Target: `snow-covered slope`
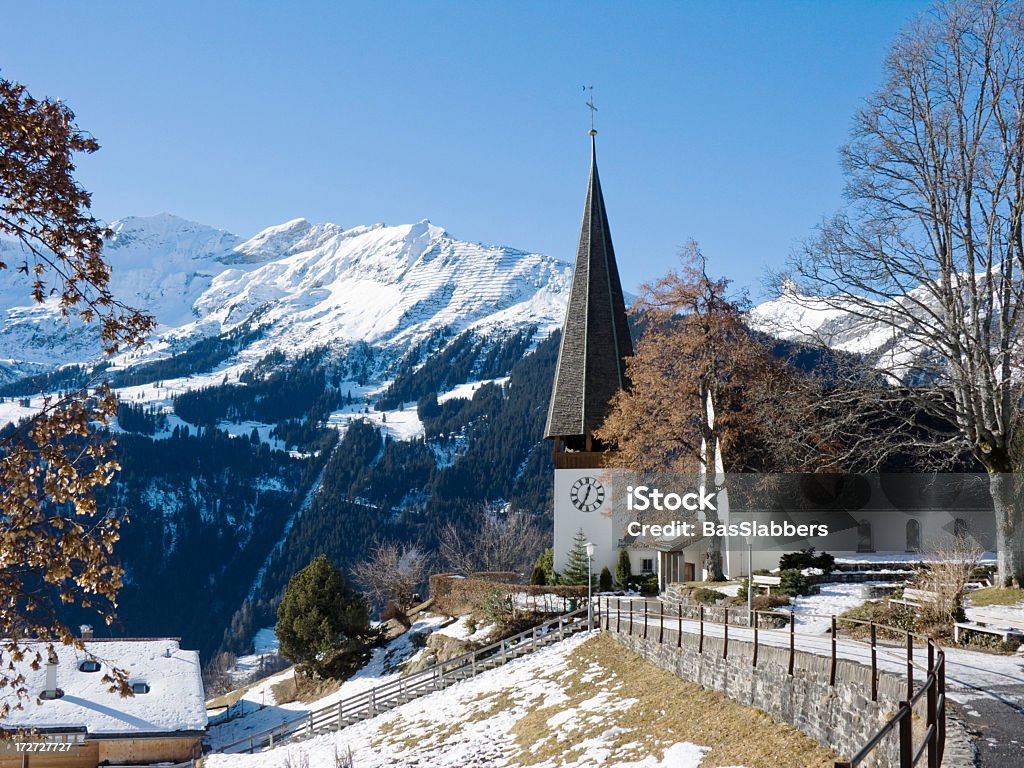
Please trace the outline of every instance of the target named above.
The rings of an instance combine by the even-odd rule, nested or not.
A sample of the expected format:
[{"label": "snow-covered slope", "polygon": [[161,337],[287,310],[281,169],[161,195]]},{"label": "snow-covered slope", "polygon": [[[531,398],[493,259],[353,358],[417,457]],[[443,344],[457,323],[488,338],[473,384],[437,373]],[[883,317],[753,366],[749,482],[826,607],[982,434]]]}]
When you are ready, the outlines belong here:
[{"label": "snow-covered slope", "polygon": [[[899,324],[904,308],[882,303],[877,304],[866,317],[863,308],[856,308],[851,304],[848,311],[838,302],[829,302],[791,292],[756,306],[747,315],[747,323],[755,329],[787,341],[820,343],[838,351],[861,355],[878,368],[885,369],[900,377],[904,377],[929,354],[928,348],[918,340],[911,337]],[[910,301],[929,306],[929,297],[922,288],[907,296],[892,301],[905,305]]]},{"label": "snow-covered slope", "polygon": [[[139,354],[124,356],[117,362],[122,365],[168,355],[195,340],[236,327],[259,309],[262,338],[254,343],[248,358],[276,348],[292,353],[318,346],[364,341],[379,347],[404,347],[445,326],[456,333],[468,329],[521,328],[533,323],[546,332],[560,325],[567,293],[569,266],[552,258],[502,247],[473,244],[457,240],[429,222],[395,226],[373,225],[346,229],[334,224],[314,224],[300,218],[265,230],[245,241],[229,233],[166,214],[116,221],[104,254],[112,266],[112,289],[120,300],[154,314],[159,325],[153,341]],[[60,320],[55,301],[35,306],[28,299],[27,279],[13,269],[0,270],[0,378],[9,379],[17,374],[95,358],[98,348],[94,329]],[[23,259],[13,244],[1,243],[7,263],[15,265]]]}]

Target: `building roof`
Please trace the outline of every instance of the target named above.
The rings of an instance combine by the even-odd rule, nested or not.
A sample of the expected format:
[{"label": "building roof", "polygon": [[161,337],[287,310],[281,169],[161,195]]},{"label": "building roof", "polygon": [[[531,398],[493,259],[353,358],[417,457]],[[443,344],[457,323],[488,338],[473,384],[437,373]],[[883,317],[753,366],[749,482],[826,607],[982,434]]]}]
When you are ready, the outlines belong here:
[{"label": "building roof", "polygon": [[[63,691],[63,697],[35,702],[45,688],[45,663],[36,671],[28,666],[37,648],[46,659],[46,643],[36,641],[18,644],[26,650],[26,660],[14,666],[25,675],[29,700],[23,701],[23,709],[14,709],[16,698],[9,688],[0,689],[0,704],[11,704],[10,714],[0,724],[4,728],[76,729],[84,727],[89,735],[146,735],[202,731],[207,725],[199,652],[180,649],[177,639],[135,639],[112,640],[94,639],[84,641],[87,653],[73,647],[57,645],[57,688]],[[108,691],[101,678],[113,667],[127,670],[130,682],[145,682],[150,691],[126,698]],[[94,657],[103,668],[96,672],[80,671],[79,664]]]},{"label": "building roof", "polygon": [[633,349],[596,160],[596,144],[592,130],[592,150],[590,174],[574,271],[562,332],[561,343],[545,432],[547,438],[587,435],[600,426],[608,412],[610,401],[617,391],[628,386],[624,358],[633,355]]}]

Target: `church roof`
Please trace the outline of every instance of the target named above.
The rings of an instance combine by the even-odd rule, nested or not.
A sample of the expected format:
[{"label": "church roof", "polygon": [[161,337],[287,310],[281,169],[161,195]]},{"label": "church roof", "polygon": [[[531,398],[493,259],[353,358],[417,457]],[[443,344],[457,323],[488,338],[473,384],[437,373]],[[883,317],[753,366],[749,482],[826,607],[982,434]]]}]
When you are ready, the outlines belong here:
[{"label": "church roof", "polygon": [[634,353],[626,316],[625,305],[598,173],[595,142],[591,131],[592,143],[591,168],[573,277],[565,318],[545,433],[546,438],[587,435],[600,426],[608,412],[610,401],[617,391],[628,386],[624,359]]}]

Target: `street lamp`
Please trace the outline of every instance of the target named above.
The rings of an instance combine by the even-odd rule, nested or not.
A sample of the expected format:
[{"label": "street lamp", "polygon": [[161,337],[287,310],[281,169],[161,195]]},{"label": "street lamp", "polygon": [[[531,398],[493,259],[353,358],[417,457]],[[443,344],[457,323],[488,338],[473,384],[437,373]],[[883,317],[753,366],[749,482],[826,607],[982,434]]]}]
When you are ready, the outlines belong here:
[{"label": "street lamp", "polygon": [[592,629],[593,625],[592,582],[592,558],[595,551],[595,545],[589,541],[586,544],[586,552],[588,559],[588,602],[588,629]]},{"label": "street lamp", "polygon": [[753,607],[752,609],[753,595],[752,568],[752,537],[746,537],[746,541],[748,550],[747,567],[747,597],[748,619],[748,625],[753,627]]}]

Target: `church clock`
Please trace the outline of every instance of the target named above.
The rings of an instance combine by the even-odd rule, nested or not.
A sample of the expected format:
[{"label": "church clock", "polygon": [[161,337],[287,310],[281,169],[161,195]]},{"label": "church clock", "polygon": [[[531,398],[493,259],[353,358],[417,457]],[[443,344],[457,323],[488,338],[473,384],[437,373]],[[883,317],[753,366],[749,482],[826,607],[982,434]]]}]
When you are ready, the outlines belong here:
[{"label": "church clock", "polygon": [[575,507],[582,512],[588,513],[593,512],[601,507],[605,498],[605,488],[595,477],[585,476],[576,480],[570,490],[570,499]]}]

